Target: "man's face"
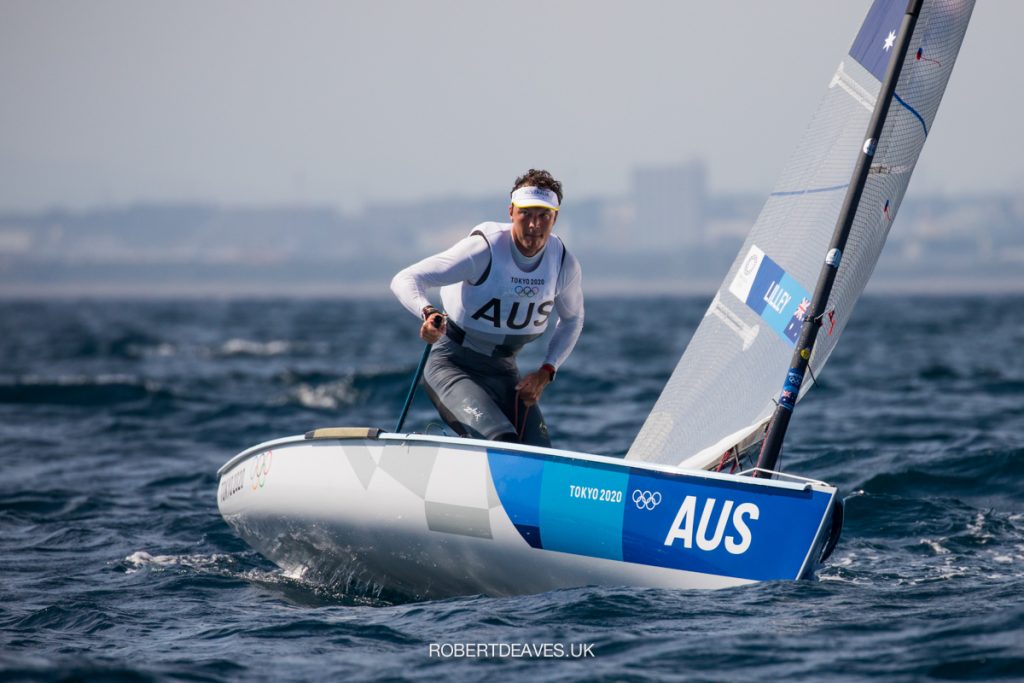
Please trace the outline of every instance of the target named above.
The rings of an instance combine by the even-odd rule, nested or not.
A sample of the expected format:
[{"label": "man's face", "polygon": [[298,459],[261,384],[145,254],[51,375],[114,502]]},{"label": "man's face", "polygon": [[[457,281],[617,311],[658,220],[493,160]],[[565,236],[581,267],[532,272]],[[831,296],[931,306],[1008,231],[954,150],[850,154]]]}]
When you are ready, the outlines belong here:
[{"label": "man's face", "polygon": [[558,212],[551,209],[539,207],[520,208],[512,205],[509,210],[513,225],[512,234],[516,245],[520,252],[526,256],[533,256],[543,249],[557,220]]}]

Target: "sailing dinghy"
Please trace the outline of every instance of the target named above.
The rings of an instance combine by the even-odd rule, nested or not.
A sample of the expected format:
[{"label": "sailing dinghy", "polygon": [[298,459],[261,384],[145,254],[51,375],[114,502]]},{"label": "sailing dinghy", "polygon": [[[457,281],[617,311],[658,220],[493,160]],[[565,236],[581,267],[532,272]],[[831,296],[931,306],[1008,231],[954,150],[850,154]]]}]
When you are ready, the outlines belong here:
[{"label": "sailing dinghy", "polygon": [[822,370],[872,272],[933,121],[973,10],[971,0],[875,0],[848,53],[842,58],[815,116],[625,459],[502,443],[361,428],[329,428],[259,444],[236,455],[219,470],[218,506],[225,520],[247,543],[292,575],[360,590],[428,598],[470,594],[511,595],[584,585],[629,585],[670,588],[721,588],[759,581],[810,578],[838,541],[843,510],[835,486],[775,470],[781,443],[794,408]]}]

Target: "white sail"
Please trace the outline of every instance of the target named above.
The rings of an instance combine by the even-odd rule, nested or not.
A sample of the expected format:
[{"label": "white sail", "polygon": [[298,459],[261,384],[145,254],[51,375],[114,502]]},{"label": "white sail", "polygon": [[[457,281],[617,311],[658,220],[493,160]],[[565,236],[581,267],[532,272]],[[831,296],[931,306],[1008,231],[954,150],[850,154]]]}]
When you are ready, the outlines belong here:
[{"label": "white sail", "polygon": [[[627,459],[702,468],[745,439],[755,438],[772,413],[802,325],[802,314],[810,302],[881,85],[891,49],[906,8],[906,0],[875,0],[849,52],[842,58],[822,102],[671,377],[628,452]],[[841,263],[820,334],[810,361],[810,375],[802,386],[801,397],[823,368],[874,268],[931,127],[973,10],[974,0],[925,0],[905,59]]]}]

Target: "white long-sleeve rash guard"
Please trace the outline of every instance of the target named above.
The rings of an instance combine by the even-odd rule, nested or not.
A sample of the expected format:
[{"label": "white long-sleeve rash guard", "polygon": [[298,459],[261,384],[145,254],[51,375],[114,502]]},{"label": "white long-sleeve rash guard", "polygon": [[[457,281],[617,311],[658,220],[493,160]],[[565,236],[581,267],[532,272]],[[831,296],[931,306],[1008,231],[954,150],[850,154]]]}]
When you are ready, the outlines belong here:
[{"label": "white long-sleeve rash guard", "polygon": [[[431,304],[426,295],[427,289],[460,282],[475,283],[482,277],[490,262],[491,256],[489,244],[481,235],[469,235],[447,250],[417,262],[395,275],[391,283],[391,289],[403,306],[418,318],[422,318],[422,310]],[[558,317],[555,330],[548,345],[545,361],[557,369],[570,355],[582,331],[584,312],[580,265],[571,253],[567,252],[559,274],[554,304]],[[532,257],[525,257],[513,248],[513,257],[521,267],[538,263],[543,252]],[[467,330],[467,336],[478,334]]]}]

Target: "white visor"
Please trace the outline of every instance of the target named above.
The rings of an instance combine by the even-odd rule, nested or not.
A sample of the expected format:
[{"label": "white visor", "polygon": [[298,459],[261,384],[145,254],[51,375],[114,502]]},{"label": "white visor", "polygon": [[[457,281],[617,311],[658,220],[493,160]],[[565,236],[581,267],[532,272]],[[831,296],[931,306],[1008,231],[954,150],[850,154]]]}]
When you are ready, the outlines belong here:
[{"label": "white visor", "polygon": [[559,203],[557,194],[552,191],[534,186],[526,186],[516,189],[511,196],[511,204],[519,208],[541,207],[557,211],[559,210]]}]

